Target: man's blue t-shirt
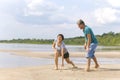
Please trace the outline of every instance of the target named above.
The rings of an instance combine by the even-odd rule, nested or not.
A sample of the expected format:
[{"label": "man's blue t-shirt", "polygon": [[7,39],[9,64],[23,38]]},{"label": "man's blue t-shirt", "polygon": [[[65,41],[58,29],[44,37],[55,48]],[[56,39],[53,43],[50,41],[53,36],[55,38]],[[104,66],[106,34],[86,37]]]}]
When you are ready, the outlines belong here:
[{"label": "man's blue t-shirt", "polygon": [[85,28],[83,30],[85,37],[85,41],[87,42],[88,41],[87,34],[90,34],[91,36],[91,43],[96,43],[97,45],[98,42],[91,28],[87,26],[85,26]]}]

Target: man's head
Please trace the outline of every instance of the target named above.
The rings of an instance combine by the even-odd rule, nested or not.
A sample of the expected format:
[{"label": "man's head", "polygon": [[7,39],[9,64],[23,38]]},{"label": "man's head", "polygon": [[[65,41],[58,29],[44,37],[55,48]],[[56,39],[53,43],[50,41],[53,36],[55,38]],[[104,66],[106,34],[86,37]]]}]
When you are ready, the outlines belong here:
[{"label": "man's head", "polygon": [[80,29],[84,29],[85,25],[84,21],[80,19],[80,20],[77,21],[77,24]]}]

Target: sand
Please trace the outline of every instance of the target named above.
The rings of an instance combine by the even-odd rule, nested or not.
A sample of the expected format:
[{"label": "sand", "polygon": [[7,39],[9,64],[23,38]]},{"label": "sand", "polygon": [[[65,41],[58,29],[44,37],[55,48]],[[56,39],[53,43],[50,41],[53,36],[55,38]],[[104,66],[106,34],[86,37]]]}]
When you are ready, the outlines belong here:
[{"label": "sand", "polygon": [[[54,70],[54,65],[35,66],[24,67],[8,68],[0,68],[0,80],[120,80],[120,64],[113,64],[115,65],[109,64],[101,64],[99,69],[95,70],[94,67],[94,65],[91,66],[91,71],[89,72],[85,72],[84,69],[85,65],[81,64],[77,64],[78,68],[76,69],[72,69],[72,66],[67,64],[66,64],[63,70],[59,69],[60,70]],[[19,55],[31,57],[49,58],[53,58],[53,52],[35,52],[24,50],[0,50],[0,52],[8,52],[15,55]],[[115,51],[111,52],[96,52],[96,56],[98,57],[113,58],[120,58],[120,52],[116,52]],[[72,52],[69,54],[73,57],[84,57],[85,53],[86,52]]]},{"label": "sand", "polygon": [[[17,55],[25,56],[32,57],[45,58],[53,58],[54,54],[54,52],[40,52],[25,50],[1,50],[0,48],[0,52],[8,52],[12,54]],[[96,52],[95,55],[99,58],[120,58],[120,52],[118,51],[110,51],[108,52]],[[84,58],[86,53],[84,52],[70,52],[70,56],[73,57],[83,57]]]},{"label": "sand", "polygon": [[65,68],[62,70],[54,70],[53,67],[55,66],[51,65],[39,66],[33,67],[29,67],[13,68],[4,68],[0,69],[0,80],[120,80],[120,64],[112,65],[101,65],[101,66],[98,70],[94,70],[94,68],[92,68],[90,72],[85,72],[84,70],[84,66],[86,65],[80,65],[81,64],[77,65],[80,68],[76,69],[72,69],[70,65],[65,65]]}]

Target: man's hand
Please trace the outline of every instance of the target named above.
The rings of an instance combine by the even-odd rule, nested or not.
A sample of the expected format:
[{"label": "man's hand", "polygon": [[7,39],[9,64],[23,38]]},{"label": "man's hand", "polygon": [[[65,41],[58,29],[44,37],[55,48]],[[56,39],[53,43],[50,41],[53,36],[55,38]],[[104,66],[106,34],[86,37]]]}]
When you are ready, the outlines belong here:
[{"label": "man's hand", "polygon": [[86,47],[86,51],[88,52],[89,51],[89,47]]},{"label": "man's hand", "polygon": [[86,51],[86,44],[84,44],[84,48]]},{"label": "man's hand", "polygon": [[84,45],[84,49],[86,49],[86,45]]}]

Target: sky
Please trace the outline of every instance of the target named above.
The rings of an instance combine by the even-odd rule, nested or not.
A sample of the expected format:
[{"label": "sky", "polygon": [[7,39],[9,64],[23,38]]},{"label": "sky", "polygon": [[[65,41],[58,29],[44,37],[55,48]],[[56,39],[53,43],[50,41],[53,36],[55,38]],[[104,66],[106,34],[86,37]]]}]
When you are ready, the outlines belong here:
[{"label": "sky", "polygon": [[52,39],[56,38],[57,34],[61,33],[64,34],[65,38],[80,36],[83,36],[83,31],[78,28],[77,23],[76,25],[77,20],[81,19],[85,21],[86,25],[87,25],[92,28],[95,34],[98,35],[112,31],[116,33],[119,32],[120,32],[120,0],[0,0],[0,40],[4,40],[17,39],[19,38],[24,39],[28,38],[33,39],[33,38],[40,39]]}]

